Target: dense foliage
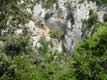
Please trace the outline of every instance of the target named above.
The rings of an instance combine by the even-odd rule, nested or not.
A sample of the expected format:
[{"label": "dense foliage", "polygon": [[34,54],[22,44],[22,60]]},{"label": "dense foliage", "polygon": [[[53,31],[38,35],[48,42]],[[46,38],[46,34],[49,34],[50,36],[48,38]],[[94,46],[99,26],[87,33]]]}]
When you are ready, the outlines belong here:
[{"label": "dense foliage", "polygon": [[82,80],[80,79],[89,80],[106,80],[107,78],[107,69],[106,71],[107,67],[106,65],[107,61],[107,25],[105,24],[99,24],[100,27],[97,30],[92,37],[88,39],[83,41],[74,52],[73,57],[74,61],[74,65],[73,65],[75,69],[75,71],[74,71],[77,76],[77,80]]},{"label": "dense foliage", "polygon": [[107,6],[107,0],[90,0],[88,1],[93,1],[97,3],[97,4],[101,6],[102,5],[103,6]]},{"label": "dense foliage", "polygon": [[59,39],[59,41],[64,34],[64,31],[59,27],[55,26],[57,27],[52,28],[50,31],[50,37]]},{"label": "dense foliage", "polygon": [[[7,45],[6,43],[5,45],[0,47],[0,80],[106,80],[107,78],[107,24],[99,24],[99,27],[93,35],[93,36],[87,39],[82,41],[79,46],[75,49],[72,55],[68,54],[69,55],[57,52],[59,51],[51,51],[45,46],[49,44],[47,42],[43,42],[42,41],[43,45],[38,51],[33,51],[31,48],[30,50],[30,45],[24,44],[25,41],[21,38],[20,37],[21,41],[17,41],[12,43],[7,41]],[[13,39],[14,40],[18,40],[18,38]],[[12,46],[14,48],[9,48]],[[26,40],[26,38],[24,39]],[[28,46],[29,48],[27,48]],[[13,55],[14,53],[14,57]]]}]

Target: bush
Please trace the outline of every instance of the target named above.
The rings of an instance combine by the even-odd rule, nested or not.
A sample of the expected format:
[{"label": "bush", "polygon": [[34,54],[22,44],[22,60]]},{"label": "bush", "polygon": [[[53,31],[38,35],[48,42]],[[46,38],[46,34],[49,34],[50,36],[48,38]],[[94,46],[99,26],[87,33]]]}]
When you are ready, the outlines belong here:
[{"label": "bush", "polygon": [[100,26],[95,33],[94,33],[92,37],[83,41],[80,45],[74,52],[72,57],[73,59],[72,64],[73,68],[71,69],[74,69],[73,74],[75,74],[75,76],[77,79],[78,80],[102,80],[107,79],[107,72],[106,74],[107,70],[106,71],[107,65],[106,66],[107,61],[107,57],[106,59],[107,51],[106,53],[107,49],[107,25],[105,24],[101,25],[98,26]]},{"label": "bush", "polygon": [[56,0],[46,0],[45,3],[46,3],[45,7],[48,8],[49,8],[56,2],[58,1]]},{"label": "bush", "polygon": [[[107,25],[105,24],[101,24],[98,26],[100,26],[92,36],[93,37],[87,38],[88,39],[82,41],[79,46],[75,49],[73,53],[68,55],[61,53],[60,53],[56,51],[47,51],[48,49],[47,46],[47,42],[44,41],[44,38],[42,38],[41,43],[44,44],[44,48],[46,47],[46,53],[44,49],[41,49],[39,50],[42,51],[46,54],[44,54],[42,56],[41,51],[39,54],[41,54],[41,58],[45,58],[43,60],[38,63],[37,64],[32,61],[30,55],[21,55],[23,54],[14,57],[13,60],[8,61],[8,60],[3,62],[3,60],[1,56],[0,59],[0,67],[2,72],[1,73],[0,80],[106,80],[107,78],[107,41]],[[4,64],[2,65],[1,66],[1,61]],[[37,57],[38,59],[38,56],[34,57],[36,58]]]},{"label": "bush", "polygon": [[64,33],[60,27],[55,27],[51,29],[50,32],[50,37],[60,39],[64,34]]},{"label": "bush", "polygon": [[107,14],[104,14],[103,18],[105,23],[106,21],[107,23]]},{"label": "bush", "polygon": [[28,36],[14,36],[10,35],[12,36],[7,37],[7,39],[4,43],[4,52],[8,55],[14,57],[12,56],[18,55],[24,53],[25,54],[29,54],[32,50],[31,43],[30,45],[30,40]]},{"label": "bush", "polygon": [[104,6],[106,6],[107,4],[107,0],[87,0],[89,1],[93,1],[97,3],[97,5]]},{"label": "bush", "polygon": [[90,12],[90,16],[88,20],[89,27],[92,27],[95,23],[96,25],[96,23],[98,19],[98,18],[97,14],[92,12],[91,10]]},{"label": "bush", "polygon": [[47,20],[53,15],[48,13],[47,13],[45,16],[45,20]]}]

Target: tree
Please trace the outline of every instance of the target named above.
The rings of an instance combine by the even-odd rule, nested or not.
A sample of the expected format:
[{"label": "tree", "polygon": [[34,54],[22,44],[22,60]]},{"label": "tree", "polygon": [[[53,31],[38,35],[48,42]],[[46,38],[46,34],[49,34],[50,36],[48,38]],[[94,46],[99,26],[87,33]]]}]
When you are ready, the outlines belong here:
[{"label": "tree", "polygon": [[106,32],[107,28],[107,24],[99,24],[100,27],[98,28],[96,32],[94,32],[93,36],[88,39],[84,40],[80,45],[74,52],[72,57],[73,59],[73,61],[71,62],[73,66],[74,71],[72,72],[74,73],[76,78],[77,78],[77,80],[85,79],[86,80],[100,80],[98,79],[102,80],[107,79],[107,72],[106,74],[107,70],[106,71],[107,67],[107,64],[106,66],[107,60],[107,30]]}]

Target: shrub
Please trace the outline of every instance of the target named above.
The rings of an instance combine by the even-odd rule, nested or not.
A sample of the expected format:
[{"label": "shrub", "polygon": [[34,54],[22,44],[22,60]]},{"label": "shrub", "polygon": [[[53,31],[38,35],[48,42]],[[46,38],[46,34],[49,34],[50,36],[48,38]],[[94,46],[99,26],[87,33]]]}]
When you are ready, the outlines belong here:
[{"label": "shrub", "polygon": [[59,27],[55,27],[51,29],[50,32],[50,37],[60,39],[64,34],[63,30]]},{"label": "shrub", "polygon": [[28,54],[32,51],[31,47],[32,49],[30,42],[30,40],[28,36],[14,36],[10,35],[12,36],[7,37],[7,39],[4,44],[4,52],[8,55],[14,57],[12,56],[18,55],[23,53]]},{"label": "shrub", "polygon": [[101,80],[107,79],[107,72],[106,74],[107,70],[106,71],[107,65],[106,66],[107,61],[107,57],[106,59],[107,51],[106,53],[107,47],[107,25],[105,24],[106,25],[102,24],[104,25],[98,25],[100,26],[97,30],[93,35],[91,38],[84,40],[83,41],[79,46],[74,52],[72,57],[73,59],[72,63],[71,61],[73,68],[71,69],[74,69],[73,74],[76,74],[74,75],[77,79],[76,80]]},{"label": "shrub", "polygon": [[96,13],[90,12],[90,16],[88,20],[89,27],[92,27],[95,23],[96,25],[96,23],[98,19],[98,17]]},{"label": "shrub", "polygon": [[105,23],[106,21],[107,23],[107,14],[104,14],[103,18]]},{"label": "shrub", "polygon": [[46,0],[45,3],[46,3],[45,7],[48,8],[49,8],[58,0]]},{"label": "shrub", "polygon": [[45,20],[47,20],[53,15],[48,13],[47,13],[45,16]]},{"label": "shrub", "polygon": [[40,44],[42,45],[38,48],[38,52],[42,55],[46,55],[44,54],[48,53],[49,49],[49,42],[47,41],[46,40],[44,37],[40,39]]},{"label": "shrub", "polygon": [[107,4],[107,0],[87,0],[89,1],[93,1],[97,3],[97,5],[104,6],[106,6]]}]

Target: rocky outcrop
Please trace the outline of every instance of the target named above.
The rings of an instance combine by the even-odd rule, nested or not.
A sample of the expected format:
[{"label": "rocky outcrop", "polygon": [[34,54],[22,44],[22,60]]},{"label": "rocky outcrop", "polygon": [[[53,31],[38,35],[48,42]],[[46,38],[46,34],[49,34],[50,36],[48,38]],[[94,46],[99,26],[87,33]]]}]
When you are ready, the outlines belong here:
[{"label": "rocky outcrop", "polygon": [[[78,44],[82,37],[82,33],[83,35],[82,30],[83,25],[82,25],[84,20],[88,20],[89,16],[90,10],[94,10],[93,11],[97,10],[97,7],[95,3],[85,1],[84,0],[81,4],[79,0],[75,1],[69,1],[67,9],[68,13],[67,12],[68,16],[67,21],[66,19],[67,25],[66,32],[64,40],[64,47],[67,52],[68,52],[72,51],[77,44]],[[70,4],[71,3],[73,4]]]},{"label": "rocky outcrop", "polygon": [[[65,50],[67,52],[71,52],[80,41],[82,38],[82,36],[86,33],[83,33],[84,31],[82,30],[85,25],[85,31],[86,32],[90,32],[92,31],[89,31],[93,29],[93,27],[90,29],[88,28],[87,23],[84,23],[84,21],[88,20],[90,16],[90,11],[96,12],[97,11],[97,7],[95,2],[90,2],[86,0],[59,0],[54,4],[53,5],[53,6],[48,9],[44,7],[43,6],[42,2],[36,4],[33,11],[33,20],[34,18],[33,24],[31,21],[29,27],[31,31],[29,31],[33,34],[32,37],[34,45],[38,43],[38,39],[39,40],[41,36],[47,37],[49,41],[50,40],[54,43],[55,40],[55,44],[54,48],[60,50],[58,51]],[[51,38],[49,34],[49,29],[50,31],[53,27],[57,27],[56,26],[61,28],[64,32],[64,35],[59,42],[56,38],[56,40]],[[98,13],[100,17],[99,18],[99,20],[103,22],[103,18],[102,20],[103,15],[101,16],[100,16],[100,12]],[[38,28],[39,27],[39,29],[33,29],[32,28],[32,23],[34,28]],[[43,29],[44,32],[41,31],[43,30],[38,30],[40,29]],[[46,35],[43,34],[47,33],[46,34]],[[48,29],[48,33],[47,31]],[[39,34],[36,34],[37,33]]]},{"label": "rocky outcrop", "polygon": [[[89,21],[90,17],[90,13],[91,15],[93,11],[94,12],[97,14],[98,18],[99,21],[101,22],[105,21],[103,19],[105,13],[106,15],[107,11],[107,7],[101,7],[96,5],[96,2],[92,2],[88,0],[57,0],[57,2],[50,6],[52,7],[48,8],[50,7],[46,8],[44,5],[46,0],[43,0],[45,2],[41,2],[42,0],[39,0],[38,3],[36,2],[34,7],[33,10],[33,11],[29,8],[26,9],[29,14],[33,14],[32,19],[33,20],[29,20],[29,21],[26,25],[27,28],[32,40],[33,45],[34,49],[35,47],[39,47],[42,45],[39,42],[39,41],[41,38],[45,38],[47,41],[51,41],[52,45],[51,47],[49,46],[52,49],[56,49],[60,51],[62,51],[62,50],[68,53],[71,52],[84,36],[84,35],[88,35],[89,36],[94,28],[93,24],[89,25],[91,24],[89,22],[93,23],[93,21]],[[54,28],[55,27],[60,27],[60,28],[64,33],[65,34],[58,39],[50,37],[50,30]],[[16,24],[15,25],[11,25],[16,27],[11,27],[14,28],[12,31],[13,33],[14,31],[16,35],[23,33],[23,28],[22,30],[23,25],[19,24],[20,23],[12,22]],[[11,30],[11,29],[12,28],[8,28],[5,30],[0,30],[1,35],[3,35]],[[8,23],[7,21],[7,25],[11,26],[10,21],[11,23],[11,18],[10,16]],[[3,42],[0,42],[0,46],[2,43]],[[23,2],[24,1],[20,2],[23,3]]]}]

